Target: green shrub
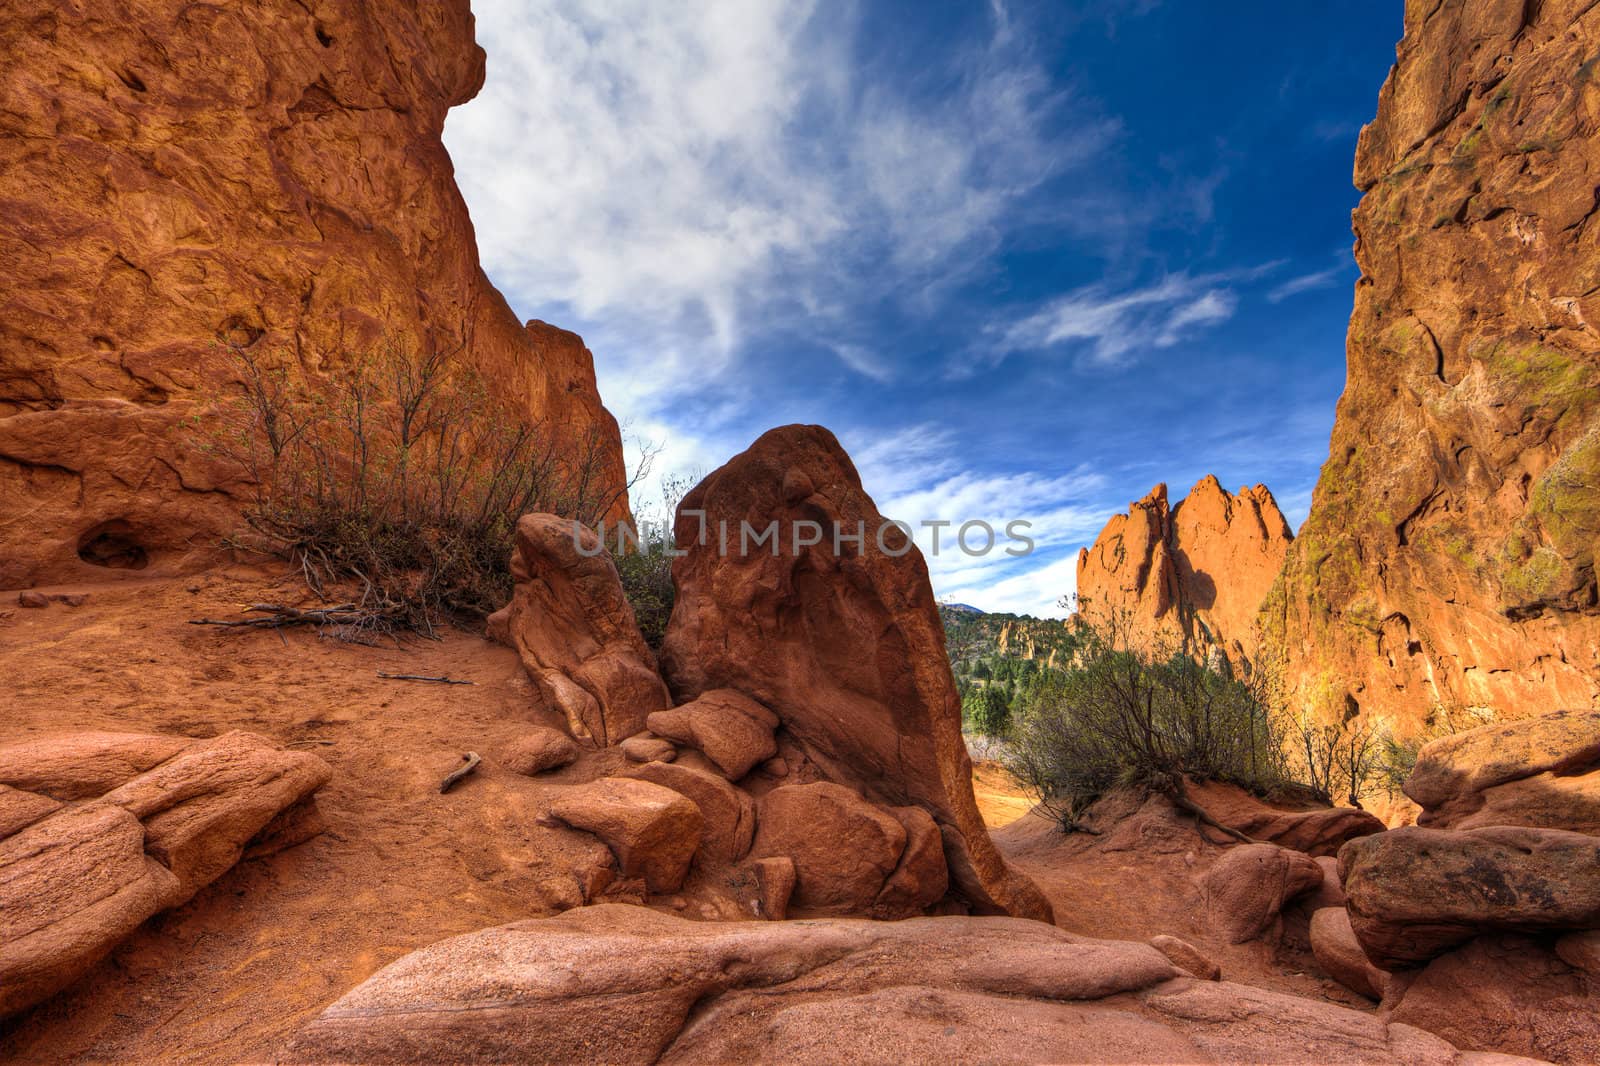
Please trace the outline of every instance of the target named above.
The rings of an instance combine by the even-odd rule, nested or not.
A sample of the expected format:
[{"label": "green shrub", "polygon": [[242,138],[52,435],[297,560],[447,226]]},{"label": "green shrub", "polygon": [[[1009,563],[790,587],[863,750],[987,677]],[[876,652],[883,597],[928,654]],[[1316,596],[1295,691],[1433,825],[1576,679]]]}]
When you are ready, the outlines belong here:
[{"label": "green shrub", "polygon": [[1184,777],[1229,781],[1261,791],[1282,782],[1283,759],[1270,712],[1260,693],[1247,684],[1227,678],[1183,656],[1155,656],[1116,646],[1102,637],[1087,634],[1073,670],[1042,678],[1026,690],[1013,720],[1005,764],[1066,831],[1077,829],[1084,810],[1105,792],[1118,785],[1140,786],[1167,794],[1183,805],[1192,807],[1185,793]]}]

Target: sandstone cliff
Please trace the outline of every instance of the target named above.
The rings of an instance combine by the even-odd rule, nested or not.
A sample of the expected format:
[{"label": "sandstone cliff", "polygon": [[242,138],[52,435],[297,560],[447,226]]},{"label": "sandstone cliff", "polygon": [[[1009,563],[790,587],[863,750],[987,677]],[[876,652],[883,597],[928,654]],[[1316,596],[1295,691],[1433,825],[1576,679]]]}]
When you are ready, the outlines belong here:
[{"label": "sandstone cliff", "polygon": [[479,268],[472,227],[440,138],[446,111],[479,91],[486,63],[466,0],[411,5],[361,0],[267,0],[245,12],[172,0],[92,1],[65,6],[25,0],[0,13],[0,368],[0,588],[88,575],[90,565],[175,565],[189,552],[209,549],[233,520],[232,474],[211,461],[179,425],[201,409],[196,397],[228,392],[230,368],[221,343],[288,355],[313,382],[355,352],[383,341],[462,348],[502,400],[577,451],[596,441],[604,477],[620,487],[624,476],[618,427],[599,402],[590,355],[576,336],[537,322],[522,326]]},{"label": "sandstone cliff", "polygon": [[1263,484],[1228,495],[1214,476],[1206,476],[1177,504],[1169,507],[1164,483],[1108,522],[1091,548],[1080,550],[1076,576],[1081,618],[1095,626],[1112,629],[1136,647],[1185,651],[1204,660],[1220,656],[1238,668],[1250,664],[1257,652],[1256,615],[1282,564],[1294,536],[1269,490]]},{"label": "sandstone cliff", "polygon": [[1595,221],[1600,172],[1600,7],[1577,0],[1486,0],[1480,3],[1407,4],[1405,33],[1374,119],[1360,137],[1354,180],[1365,193],[1354,219],[1360,278],[1348,336],[1347,382],[1312,509],[1263,618],[1302,697],[1376,712],[1404,726],[1440,702],[1490,707],[1510,717],[1560,706],[1589,706],[1600,696],[1600,606],[1597,602],[1595,548],[1600,529],[1600,288]]}]

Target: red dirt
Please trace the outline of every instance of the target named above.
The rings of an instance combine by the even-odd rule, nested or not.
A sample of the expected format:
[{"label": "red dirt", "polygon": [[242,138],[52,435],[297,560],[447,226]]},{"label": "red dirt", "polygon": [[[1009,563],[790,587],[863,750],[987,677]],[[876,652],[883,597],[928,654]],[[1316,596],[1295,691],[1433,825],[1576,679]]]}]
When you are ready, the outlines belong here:
[{"label": "red dirt", "polygon": [[[318,638],[312,631],[229,631],[188,625],[194,617],[234,617],[243,603],[302,598],[297,580],[239,568],[202,577],[124,581],[41,591],[90,592],[82,608],[21,609],[12,593],[0,594],[0,673],[8,690],[0,742],[51,732],[100,729],[206,736],[241,728],[318,754],[336,769],[334,780],[318,795],[328,831],[282,854],[241,863],[186,906],[153,919],[78,985],[0,1028],[0,1058],[29,1062],[230,1062],[265,1059],[300,1022],[391,960],[442,937],[556,911],[559,896],[576,890],[566,869],[579,835],[534,825],[547,790],[600,775],[621,757],[605,752],[537,780],[498,770],[491,753],[526,723],[561,724],[541,711],[514,652],[463,632],[374,649]],[[486,756],[478,771],[446,796],[437,785],[469,749]],[[473,687],[379,680],[378,670],[471,678]]]}]

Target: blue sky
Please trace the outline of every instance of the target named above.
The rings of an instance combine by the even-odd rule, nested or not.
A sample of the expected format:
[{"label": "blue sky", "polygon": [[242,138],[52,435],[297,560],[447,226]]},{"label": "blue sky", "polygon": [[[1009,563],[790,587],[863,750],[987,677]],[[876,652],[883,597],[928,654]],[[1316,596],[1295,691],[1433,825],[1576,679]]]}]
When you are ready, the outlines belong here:
[{"label": "blue sky", "polygon": [[1138,0],[869,4],[732,0],[667,5],[650,0],[477,0],[478,38],[489,54],[488,82],[477,100],[452,112],[444,135],[474,219],[486,271],[518,313],[578,330],[594,351],[602,394],[632,436],[665,445],[656,472],[708,472],[772,426],[796,421],[826,424],[844,441],[885,514],[908,520],[1031,520],[1037,549],[1024,559],[944,552],[929,560],[938,594],[988,609],[1050,614],[1073,587],[1075,554],[1113,514],[1163,480],[1176,498],[1207,472],[1229,487],[1266,482],[1296,526],[1305,515],[1343,381],[1343,345],[1356,271],[1350,252],[1351,166],[1357,131],[1371,117],[1402,26],[1397,0],[1320,4]]}]

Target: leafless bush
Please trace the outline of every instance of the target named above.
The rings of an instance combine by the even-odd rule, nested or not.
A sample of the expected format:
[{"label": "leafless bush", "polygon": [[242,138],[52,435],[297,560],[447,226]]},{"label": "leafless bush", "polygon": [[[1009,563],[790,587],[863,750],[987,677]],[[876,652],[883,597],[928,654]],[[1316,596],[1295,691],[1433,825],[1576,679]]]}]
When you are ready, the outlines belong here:
[{"label": "leafless bush", "polygon": [[293,559],[313,591],[325,599],[332,584],[354,581],[360,588],[359,609],[367,623],[345,637],[406,629],[432,635],[438,622],[448,617],[481,616],[506,601],[511,582],[507,563],[515,521],[526,512],[562,514],[592,525],[624,499],[629,485],[617,484],[602,431],[533,421],[492,396],[482,377],[460,359],[461,346],[389,341],[374,351],[350,355],[315,381],[290,356],[231,346],[225,350],[243,394],[220,401],[200,427],[209,449],[241,467],[253,488],[234,545]]}]

